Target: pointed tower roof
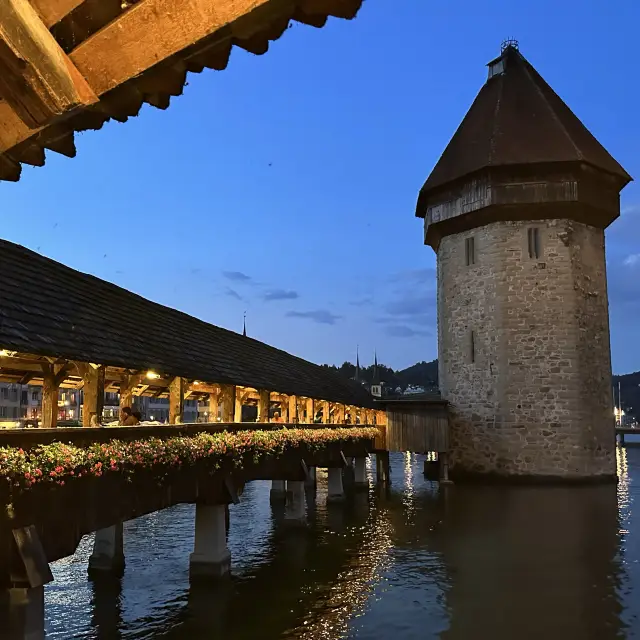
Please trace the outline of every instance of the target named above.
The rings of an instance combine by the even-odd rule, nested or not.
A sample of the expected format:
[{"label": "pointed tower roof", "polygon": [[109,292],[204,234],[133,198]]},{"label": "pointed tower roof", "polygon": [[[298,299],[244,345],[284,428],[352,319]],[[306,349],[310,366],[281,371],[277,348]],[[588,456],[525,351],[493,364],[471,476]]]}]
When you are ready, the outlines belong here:
[{"label": "pointed tower roof", "polygon": [[503,43],[501,55],[488,64],[488,78],[421,190],[417,201],[416,216],[425,218],[425,242],[437,250],[442,237],[498,220],[568,218],[604,228],[619,216],[619,192],[632,178],[604,148],[519,51],[515,40]]},{"label": "pointed tower roof", "polygon": [[357,346],[356,368],[355,380],[359,382],[360,380],[360,373],[359,352],[359,346]]},{"label": "pointed tower roof", "polygon": [[[488,64],[489,77],[422,188],[421,194],[488,167],[550,163],[583,162],[618,177],[624,187],[632,178],[597,140],[519,51],[515,42],[511,41],[504,45],[502,54]],[[416,215],[423,217],[424,213],[418,210]]]},{"label": "pointed tower roof", "polygon": [[374,366],[372,380],[372,384],[376,385],[380,383],[380,379],[378,366],[377,355],[377,351],[374,351]]},{"label": "pointed tower roof", "polygon": [[246,312],[244,312],[243,319],[243,336],[245,337],[247,336],[246,327]]}]

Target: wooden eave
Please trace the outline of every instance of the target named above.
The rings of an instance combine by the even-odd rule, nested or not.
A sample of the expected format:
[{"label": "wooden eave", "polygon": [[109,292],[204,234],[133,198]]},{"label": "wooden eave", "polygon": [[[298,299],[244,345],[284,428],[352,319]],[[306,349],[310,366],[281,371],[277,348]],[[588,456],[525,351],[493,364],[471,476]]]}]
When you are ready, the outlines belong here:
[{"label": "wooden eave", "polygon": [[144,102],[165,110],[171,98],[182,94],[188,72],[200,73],[204,68],[224,70],[234,45],[257,55],[265,54],[271,41],[278,39],[293,21],[321,28],[330,16],[348,19],[355,17],[363,0],[4,0],[0,9],[0,180],[19,181],[22,163],[41,167],[45,162],[45,149],[75,157],[74,133],[99,128],[110,118],[122,122],[138,114]]}]

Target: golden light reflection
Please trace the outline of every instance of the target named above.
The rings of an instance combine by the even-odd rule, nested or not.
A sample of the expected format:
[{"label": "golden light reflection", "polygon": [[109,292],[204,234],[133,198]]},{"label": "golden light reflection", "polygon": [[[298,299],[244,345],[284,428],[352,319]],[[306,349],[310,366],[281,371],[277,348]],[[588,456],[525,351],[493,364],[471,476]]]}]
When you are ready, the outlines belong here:
[{"label": "golden light reflection", "polygon": [[628,527],[631,514],[631,507],[633,500],[630,490],[630,481],[626,447],[622,446],[617,446],[616,451],[616,458],[618,482],[617,490],[618,506],[620,517],[620,528],[619,533],[625,536],[628,532]]},{"label": "golden light reflection", "polygon": [[386,559],[390,550],[393,546],[392,537],[392,525],[384,511],[371,514],[365,529],[371,533],[363,541],[358,551],[358,555],[350,560],[351,566],[340,573],[330,587],[330,591],[323,601],[323,611],[319,619],[315,613],[309,613],[305,618],[300,629],[296,630],[298,638],[326,640],[334,640],[346,636],[350,619],[363,615],[366,602],[381,581]]},{"label": "golden light reflection", "polygon": [[417,454],[407,452],[403,454],[404,460],[404,467],[405,489],[403,493],[402,500],[405,511],[406,521],[410,523],[415,510],[414,499],[415,494],[414,479],[414,463],[417,459]]}]

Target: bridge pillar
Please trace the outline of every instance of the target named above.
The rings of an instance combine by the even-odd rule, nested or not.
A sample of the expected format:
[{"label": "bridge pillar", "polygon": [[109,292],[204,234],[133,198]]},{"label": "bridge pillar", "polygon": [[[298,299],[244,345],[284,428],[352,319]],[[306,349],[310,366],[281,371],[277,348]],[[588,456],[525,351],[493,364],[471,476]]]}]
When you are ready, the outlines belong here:
[{"label": "bridge pillar", "polygon": [[376,474],[377,482],[383,484],[391,484],[390,473],[389,451],[380,451],[376,453]]},{"label": "bridge pillar", "polygon": [[2,637],[8,640],[44,640],[45,636],[44,617],[44,588],[40,586],[35,588],[21,587],[12,588],[5,591],[3,606],[0,613],[3,620]]},{"label": "bridge pillar", "polygon": [[122,575],[124,571],[125,564],[125,560],[123,544],[123,523],[121,522],[113,526],[96,531],[95,535],[93,552],[89,558],[88,567],[88,573],[95,576],[107,574]]},{"label": "bridge pillar", "polygon": [[289,524],[305,524],[305,496],[304,481],[288,481],[287,486],[288,489],[287,494],[285,512],[285,521]]},{"label": "bridge pillar", "polygon": [[230,573],[231,555],[227,545],[226,535],[227,531],[226,522],[226,505],[212,505],[196,504],[194,550],[190,557],[190,580],[218,578]]},{"label": "bridge pillar", "polygon": [[305,489],[311,491],[315,491],[317,484],[317,473],[315,467],[310,467],[308,470],[308,476],[305,481]]},{"label": "bridge pillar", "polygon": [[336,502],[344,499],[344,493],[342,479],[342,468],[336,467],[332,467],[328,469],[328,491],[327,502]]},{"label": "bridge pillar", "polygon": [[366,473],[366,457],[357,458],[359,457],[355,458],[354,471],[354,485],[356,489],[368,489],[368,479]]},{"label": "bridge pillar", "polygon": [[283,502],[286,498],[286,481],[282,480],[272,480],[272,484],[270,492],[270,502],[275,503]]}]

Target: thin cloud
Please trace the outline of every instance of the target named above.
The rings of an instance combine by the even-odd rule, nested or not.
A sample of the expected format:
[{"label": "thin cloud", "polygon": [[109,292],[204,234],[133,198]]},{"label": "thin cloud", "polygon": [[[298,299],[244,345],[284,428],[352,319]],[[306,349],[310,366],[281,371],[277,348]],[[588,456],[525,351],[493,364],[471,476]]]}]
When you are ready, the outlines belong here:
[{"label": "thin cloud", "polygon": [[627,256],[624,260],[624,265],[632,267],[637,265],[640,264],[640,253],[634,253],[636,254],[631,254]]},{"label": "thin cloud", "polygon": [[369,306],[373,304],[373,298],[371,297],[367,297],[356,300],[351,301],[348,303],[352,306],[358,307],[362,307]]},{"label": "thin cloud", "polygon": [[296,291],[279,289],[275,289],[266,292],[262,298],[266,301],[292,300],[299,298],[299,294]]},{"label": "thin cloud", "polygon": [[385,334],[391,337],[406,338],[432,336],[432,332],[426,329],[415,329],[405,325],[400,325],[393,324],[386,326],[384,330]]},{"label": "thin cloud", "polygon": [[289,311],[286,317],[305,319],[321,324],[335,325],[337,321],[341,319],[341,316],[334,314],[327,310],[316,310],[312,311],[303,312],[295,311]]},{"label": "thin cloud", "polygon": [[222,273],[223,277],[229,280],[239,283],[249,283],[252,279],[251,277],[241,272],[237,271],[223,271]]},{"label": "thin cloud", "polygon": [[407,296],[390,302],[385,305],[385,312],[391,316],[402,317],[423,316],[428,314],[435,309],[435,300],[433,296]]},{"label": "thin cloud", "polygon": [[235,299],[241,301],[243,300],[242,296],[236,291],[233,289],[229,287],[228,286],[225,290],[224,294]]},{"label": "thin cloud", "polygon": [[393,283],[410,282],[414,282],[428,283],[434,280],[436,276],[436,270],[433,268],[421,268],[419,269],[413,269],[400,271],[390,275],[388,281]]}]

